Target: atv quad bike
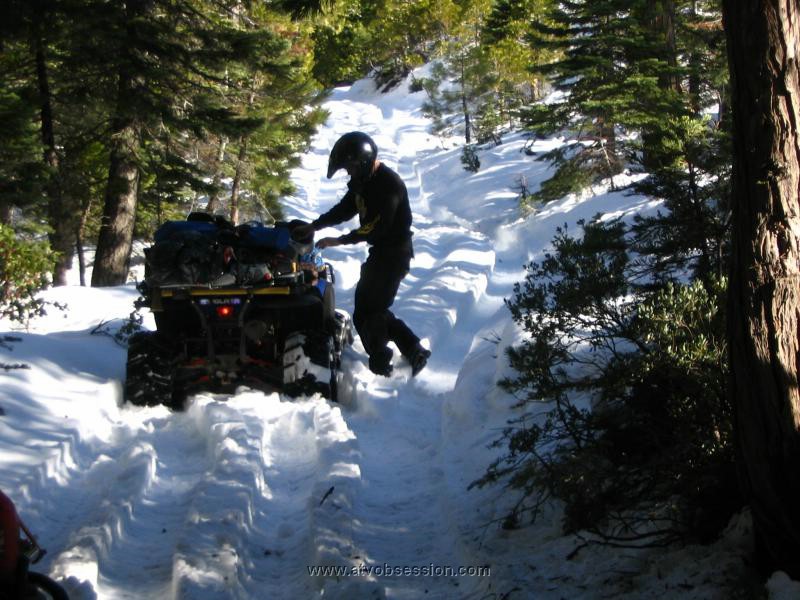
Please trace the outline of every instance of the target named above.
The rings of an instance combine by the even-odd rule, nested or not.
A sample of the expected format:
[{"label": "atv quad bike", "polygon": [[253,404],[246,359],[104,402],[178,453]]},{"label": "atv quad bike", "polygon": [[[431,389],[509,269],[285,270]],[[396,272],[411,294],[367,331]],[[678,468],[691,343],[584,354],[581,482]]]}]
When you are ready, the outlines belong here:
[{"label": "atv quad bike", "polygon": [[149,307],[154,315],[157,331],[136,333],[129,342],[124,399],[136,405],[164,404],[180,410],[188,394],[201,390],[230,392],[240,385],[267,390],[278,389],[291,396],[318,392],[336,402],[342,350],[353,341],[349,314],[334,307],[334,269],[314,254],[313,238],[294,241],[291,230],[303,222],[278,223],[270,228],[254,222],[237,227],[204,213],[192,213],[186,221],[168,221],[156,231],[154,245],[145,250],[145,279],[137,286],[142,296],[137,305]]}]

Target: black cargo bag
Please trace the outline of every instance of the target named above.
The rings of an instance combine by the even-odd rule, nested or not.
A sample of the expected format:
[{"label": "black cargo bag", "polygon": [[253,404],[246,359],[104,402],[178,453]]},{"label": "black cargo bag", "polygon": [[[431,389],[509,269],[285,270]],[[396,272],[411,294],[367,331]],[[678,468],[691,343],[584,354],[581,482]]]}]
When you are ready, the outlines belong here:
[{"label": "black cargo bag", "polygon": [[199,284],[208,284],[217,279],[224,271],[223,247],[219,241],[220,232],[215,224],[201,222],[184,221],[166,223],[155,233],[155,244],[145,251],[147,270],[145,278],[152,285]]}]

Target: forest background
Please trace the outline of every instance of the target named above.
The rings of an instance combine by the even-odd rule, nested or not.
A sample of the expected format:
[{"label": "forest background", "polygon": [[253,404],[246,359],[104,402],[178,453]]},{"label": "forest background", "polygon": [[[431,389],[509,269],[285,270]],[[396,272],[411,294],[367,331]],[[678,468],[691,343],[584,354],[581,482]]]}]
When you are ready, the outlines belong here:
[{"label": "forest background", "polygon": [[[426,112],[441,137],[463,137],[462,162],[466,170],[479,171],[481,150],[519,129],[537,137],[561,136],[565,142],[546,155],[530,157],[553,164],[552,177],[533,190],[523,178],[515,183],[522,214],[599,182],[663,200],[663,211],[625,221],[588,221],[577,234],[561,230],[544,260],[528,265],[528,276],[506,303],[530,339],[508,354],[519,376],[504,383],[520,399],[518,412],[496,443],[508,450],[475,485],[504,484],[520,499],[503,525],[517,528],[551,497],[564,501],[566,531],[590,531],[607,544],[662,545],[684,538],[712,539],[745,501],[737,482],[725,319],[731,232],[732,98],[721,2],[701,0],[384,0],[276,1],[210,0],[9,0],[0,18],[0,313],[22,321],[45,308],[34,294],[44,285],[61,285],[76,256],[83,276],[85,246],[95,248],[91,286],[119,285],[127,282],[134,240],[149,239],[159,224],[197,210],[220,213],[233,222],[281,220],[281,198],[293,193],[290,173],[326,114],[319,108],[327,90],[369,75],[379,88],[389,90],[420,65],[431,63],[430,76],[413,81],[414,89],[427,93]],[[782,564],[778,550],[766,553],[771,564]]]}]

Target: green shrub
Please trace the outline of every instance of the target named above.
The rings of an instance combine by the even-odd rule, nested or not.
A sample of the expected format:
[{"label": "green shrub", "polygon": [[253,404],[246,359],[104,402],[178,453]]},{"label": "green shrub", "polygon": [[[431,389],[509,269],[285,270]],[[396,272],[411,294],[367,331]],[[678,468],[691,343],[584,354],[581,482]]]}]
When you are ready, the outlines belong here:
[{"label": "green shrub", "polygon": [[476,139],[479,144],[486,144],[490,143],[497,145],[502,144],[502,138],[500,132],[503,126],[503,122],[497,100],[488,100],[478,108],[474,126],[474,131]]},{"label": "green shrub", "polygon": [[476,173],[479,171],[481,163],[477,153],[476,145],[467,145],[463,147],[460,159],[464,169],[469,172]]},{"label": "green shrub", "polygon": [[409,93],[417,93],[425,90],[424,82],[424,78],[417,78],[412,75],[412,78],[409,85]]},{"label": "green shrub", "polygon": [[579,157],[585,157],[592,153],[588,150],[580,150],[577,158],[570,159],[560,158],[554,158],[560,151],[556,151],[543,155],[539,160],[554,160],[557,167],[552,177],[542,182],[539,190],[533,194],[532,198],[538,202],[543,203],[559,199],[571,193],[576,193],[586,188],[599,179],[591,168],[587,167]]},{"label": "green shrub", "polygon": [[634,281],[630,273],[637,267],[628,254],[628,229],[621,222],[583,224],[583,239],[572,238],[561,228],[554,240],[554,252],[528,267],[525,281],[515,286],[513,299],[506,301],[514,319],[530,336],[507,354],[518,375],[501,383],[519,398],[520,415],[511,421],[494,446],[507,446],[504,453],[473,486],[502,481],[522,493],[507,522],[514,525],[525,512],[535,516],[542,503],[552,497],[564,502],[564,529],[570,532],[589,531],[614,544],[664,544],[690,534],[705,540],[716,533],[739,505],[732,468],[731,411],[725,396],[726,371],[723,302],[725,282],[716,279],[711,289],[698,282],[686,284],[671,282],[657,288]]},{"label": "green shrub", "polygon": [[42,314],[45,302],[35,297],[37,293],[48,284],[48,275],[53,269],[55,257],[46,243],[28,241],[19,239],[10,227],[0,224],[0,318],[6,318],[16,321],[24,322],[34,316]]}]

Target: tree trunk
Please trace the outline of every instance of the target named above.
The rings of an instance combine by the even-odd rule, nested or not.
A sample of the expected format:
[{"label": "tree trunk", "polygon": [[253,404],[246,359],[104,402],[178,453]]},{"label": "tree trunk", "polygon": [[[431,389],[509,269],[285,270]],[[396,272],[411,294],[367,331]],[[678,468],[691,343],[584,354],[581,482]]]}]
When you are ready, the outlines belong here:
[{"label": "tree trunk", "polygon": [[10,226],[11,224],[13,210],[13,206],[9,203],[0,201],[0,224]]},{"label": "tree trunk", "polygon": [[734,156],[732,186],[732,257],[729,288],[728,325],[731,372],[730,392],[736,415],[736,431],[741,480],[753,514],[761,565],[770,571],[780,569],[800,580],[800,391],[797,386],[800,363],[800,125],[800,74],[796,55],[800,42],[797,0],[762,0],[758,2],[723,0],[723,15],[728,43],[734,134]]},{"label": "tree trunk", "polygon": [[[699,114],[702,110],[700,94],[702,81],[701,77],[702,63],[702,53],[697,49],[692,49],[689,54],[688,91],[690,106],[694,114]],[[697,22],[698,17],[696,0],[690,4],[688,18],[691,23]]]},{"label": "tree trunk", "polygon": [[[239,153],[238,151],[234,178],[232,184],[230,207],[230,220],[234,226],[238,224],[240,211],[239,206],[239,200],[241,183],[244,176],[245,160],[247,155],[248,139],[246,135],[240,137]],[[252,107],[255,100],[255,91],[259,85],[259,77],[255,74],[252,81],[252,86],[248,101],[248,106]]]},{"label": "tree trunk", "polygon": [[[140,125],[130,102],[136,95],[137,84],[135,75],[129,71],[129,61],[123,61],[118,74],[117,104],[111,130],[111,149],[109,163],[109,172],[104,201],[104,207],[92,276],[92,287],[120,285],[126,283],[129,267],[138,192],[139,168],[136,156],[140,146]],[[130,41],[136,38],[135,22],[144,10],[144,0],[130,0],[125,4],[128,21],[126,30]]]},{"label": "tree trunk", "polygon": [[240,144],[235,173],[232,185],[230,205],[230,220],[234,225],[238,225],[239,215],[239,201],[240,189],[247,149],[247,138],[242,136]]},{"label": "tree trunk", "polygon": [[49,238],[51,249],[58,253],[52,276],[53,286],[66,285],[66,274],[71,266],[74,246],[75,226],[75,212],[66,200],[63,192],[60,163],[55,138],[55,130],[49,81],[41,23],[45,10],[40,6],[34,13],[31,40],[31,47],[34,57],[39,95],[39,102],[41,126],[41,137],[44,150],[43,159],[49,170],[46,189],[48,200],[48,220],[51,231]]},{"label": "tree trunk", "polygon": [[76,237],[75,250],[78,261],[79,279],[80,286],[85,287],[86,285],[86,267],[82,235],[79,233]]},{"label": "tree trunk", "polygon": [[210,214],[214,214],[219,208],[219,187],[222,177],[222,166],[224,159],[227,142],[227,138],[221,137],[216,162],[214,166],[215,170],[213,177],[212,184],[214,189],[208,201],[205,211]]},{"label": "tree trunk", "polygon": [[139,169],[136,159],[136,153],[139,147],[139,128],[134,119],[116,119],[112,134],[113,139],[109,165],[109,172],[104,201],[104,208],[96,251],[92,280],[92,287],[120,285],[126,283],[129,267],[138,190]]},{"label": "tree trunk", "polygon": [[471,141],[471,117],[468,104],[467,93],[466,71],[465,66],[465,61],[462,56],[461,63],[461,93],[462,111],[464,116],[465,128],[465,141],[466,145],[470,145]]},{"label": "tree trunk", "polygon": [[678,57],[679,53],[677,45],[676,30],[676,12],[675,5],[673,0],[665,0],[663,3],[663,21],[664,35],[666,46],[667,62],[673,71],[668,78],[670,88],[679,93],[682,93],[681,81],[676,71],[679,65]]},{"label": "tree trunk", "polygon": [[730,93],[729,86],[723,83],[719,87],[717,94],[719,107],[718,112],[718,128],[723,123],[727,116],[729,109],[729,105]]},{"label": "tree trunk", "polygon": [[84,234],[92,204],[92,199],[90,198],[86,201],[82,210],[78,226],[76,232],[76,252],[78,260],[80,285],[86,287],[86,266],[84,250]]},{"label": "tree trunk", "polygon": [[462,107],[464,116],[465,130],[465,141],[466,145],[470,145],[471,141],[471,128],[472,130],[470,113],[468,108],[466,96],[462,94]]}]

